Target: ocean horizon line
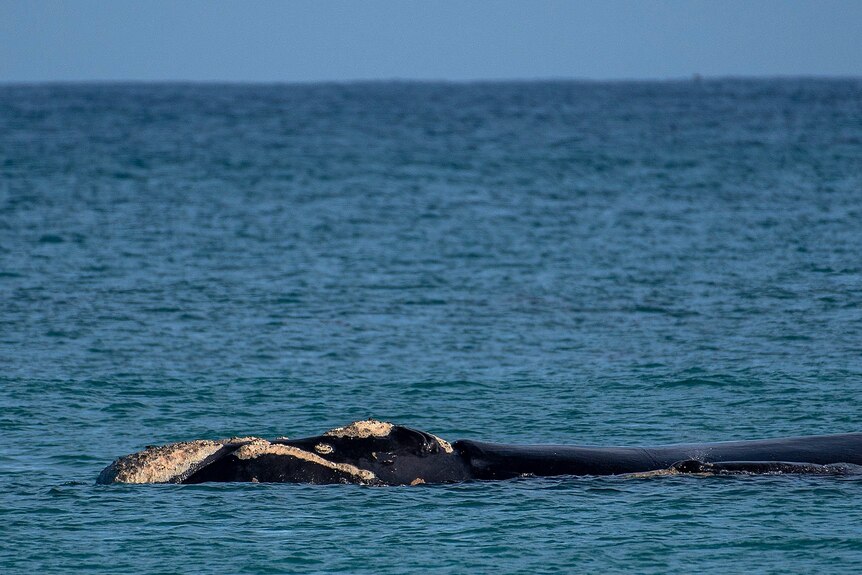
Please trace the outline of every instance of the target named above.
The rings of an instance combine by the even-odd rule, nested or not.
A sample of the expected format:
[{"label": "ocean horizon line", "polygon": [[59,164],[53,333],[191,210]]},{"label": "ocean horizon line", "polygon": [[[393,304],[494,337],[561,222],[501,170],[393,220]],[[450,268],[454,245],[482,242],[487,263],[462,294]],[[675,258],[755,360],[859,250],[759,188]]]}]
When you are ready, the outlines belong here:
[{"label": "ocean horizon line", "polygon": [[263,86],[370,85],[393,84],[422,85],[554,84],[614,85],[631,84],[672,84],[701,82],[705,83],[726,82],[791,82],[795,81],[848,82],[862,81],[862,76],[852,75],[809,74],[787,75],[748,75],[744,74],[708,75],[694,73],[688,76],[613,78],[546,77],[524,78],[484,78],[462,79],[430,78],[369,78],[302,80],[259,80],[181,79],[70,79],[48,80],[0,80],[0,87],[59,86],[93,86],[164,85],[223,86]]}]

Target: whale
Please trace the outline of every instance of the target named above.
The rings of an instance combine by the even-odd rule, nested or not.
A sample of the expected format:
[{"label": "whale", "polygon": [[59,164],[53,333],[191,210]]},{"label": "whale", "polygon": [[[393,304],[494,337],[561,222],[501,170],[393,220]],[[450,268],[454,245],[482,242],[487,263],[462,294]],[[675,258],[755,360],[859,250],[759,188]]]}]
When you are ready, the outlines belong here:
[{"label": "whale", "polygon": [[97,484],[193,484],[219,482],[338,484],[385,486],[436,484],[515,479],[525,477],[590,476],[619,476],[635,478],[675,476],[776,475],[853,475],[862,473],[862,433],[851,433],[709,443],[689,443],[653,446],[611,447],[598,446],[507,444],[463,439],[451,442],[430,433],[384,421],[364,420],[330,430],[321,435],[296,439],[284,438],[235,437],[215,440],[204,439],[154,446],[116,459],[99,474]]}]

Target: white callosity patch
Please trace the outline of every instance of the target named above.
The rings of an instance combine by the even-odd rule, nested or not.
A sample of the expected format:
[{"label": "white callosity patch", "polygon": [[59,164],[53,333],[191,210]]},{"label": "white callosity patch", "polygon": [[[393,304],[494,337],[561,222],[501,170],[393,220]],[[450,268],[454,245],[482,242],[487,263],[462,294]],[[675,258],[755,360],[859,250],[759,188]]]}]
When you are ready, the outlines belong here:
[{"label": "white callosity patch", "polygon": [[374,473],[346,463],[335,463],[325,459],[316,454],[291,446],[270,443],[264,440],[259,440],[240,447],[233,455],[239,459],[248,460],[264,455],[288,456],[344,473],[353,477],[362,482],[373,482],[376,478]]},{"label": "white callosity patch", "polygon": [[[125,483],[165,483],[170,482],[188,471],[194,466],[215,453],[227,443],[234,442],[235,439],[223,439],[221,440],[200,440],[168,444],[163,446],[149,447],[143,451],[128,455],[117,460],[107,470],[110,482]],[[242,438],[247,441],[252,438]]]},{"label": "white callosity patch", "polygon": [[344,438],[358,438],[362,439],[372,437],[385,437],[389,435],[394,427],[391,423],[374,420],[370,420],[357,421],[345,426],[332,429],[325,433],[326,436]]},{"label": "white callosity patch", "polygon": [[[363,439],[373,437],[385,437],[390,435],[395,426],[391,423],[371,419],[367,420],[357,421],[346,426],[335,428],[326,432],[324,436],[343,438],[348,438]],[[453,453],[453,449],[450,443],[443,439],[434,435],[428,434],[435,439],[442,450],[447,453]]]},{"label": "white callosity patch", "polygon": [[453,448],[449,442],[439,437],[432,435],[437,442],[443,450],[444,452],[449,453],[453,453]]}]

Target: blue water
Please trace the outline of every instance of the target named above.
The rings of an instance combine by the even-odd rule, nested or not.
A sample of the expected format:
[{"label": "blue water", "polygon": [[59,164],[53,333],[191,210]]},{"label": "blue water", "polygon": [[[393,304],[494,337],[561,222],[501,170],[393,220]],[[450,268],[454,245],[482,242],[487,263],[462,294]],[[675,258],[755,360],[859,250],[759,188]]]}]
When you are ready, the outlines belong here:
[{"label": "blue water", "polygon": [[201,437],[307,435],[370,416],[424,429],[447,438],[612,445],[756,438],[862,431],[862,80],[741,80],[657,83],[360,84],[291,86],[59,85],[0,87],[0,569],[4,573],[238,573],[689,572],[859,572],[862,567],[862,480],[855,478],[566,478],[403,488],[286,485],[94,486],[95,477],[114,457],[157,443]]}]

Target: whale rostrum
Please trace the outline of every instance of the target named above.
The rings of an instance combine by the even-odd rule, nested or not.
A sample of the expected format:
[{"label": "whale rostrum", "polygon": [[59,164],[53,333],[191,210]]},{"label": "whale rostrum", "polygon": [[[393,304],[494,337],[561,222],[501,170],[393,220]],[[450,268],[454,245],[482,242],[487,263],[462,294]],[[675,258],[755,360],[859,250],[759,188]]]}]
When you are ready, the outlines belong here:
[{"label": "whale rostrum", "polygon": [[503,444],[461,440],[450,443],[430,433],[382,421],[364,420],[331,430],[319,436],[297,439],[282,437],[270,440],[254,437],[190,441],[148,447],[143,451],[120,457],[101,472],[96,483],[170,483],[191,484],[209,482],[273,482],[323,484],[410,485],[551,476],[620,475],[643,478],[676,475],[736,475],[771,474],[841,475],[862,473],[862,433],[647,447],[613,447]]}]

